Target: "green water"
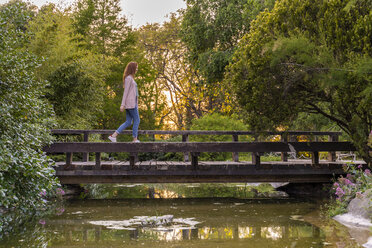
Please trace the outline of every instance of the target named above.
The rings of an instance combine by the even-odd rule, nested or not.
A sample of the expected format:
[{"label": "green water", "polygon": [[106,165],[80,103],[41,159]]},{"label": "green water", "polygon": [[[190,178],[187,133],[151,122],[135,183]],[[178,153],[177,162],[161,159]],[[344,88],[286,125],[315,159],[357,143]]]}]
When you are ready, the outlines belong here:
[{"label": "green water", "polygon": [[[10,233],[0,241],[0,247],[152,247],[242,247],[267,248],[286,247],[290,248],[301,247],[360,247],[356,241],[350,236],[347,229],[336,222],[322,217],[319,210],[321,204],[316,201],[295,198],[277,199],[242,199],[226,198],[195,198],[151,199],[147,198],[139,199],[105,199],[69,200],[52,215],[26,224],[24,228]],[[137,216],[147,216],[142,218],[160,217],[166,215],[173,215],[172,221],[163,225],[138,223],[130,222]],[[118,191],[114,195],[122,195],[120,187],[114,187]],[[109,190],[95,189],[95,193]],[[111,187],[109,192],[113,192]]]}]

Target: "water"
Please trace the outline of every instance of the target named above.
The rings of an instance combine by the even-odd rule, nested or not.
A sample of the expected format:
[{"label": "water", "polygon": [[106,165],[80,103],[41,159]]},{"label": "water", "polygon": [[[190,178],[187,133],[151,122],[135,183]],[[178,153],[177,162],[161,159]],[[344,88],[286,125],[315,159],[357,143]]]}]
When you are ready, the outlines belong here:
[{"label": "water", "polygon": [[[63,208],[59,207],[54,214],[27,224],[22,230],[15,231],[0,241],[0,247],[154,247],[247,247],[261,248],[330,247],[360,247],[356,241],[350,236],[347,229],[336,222],[322,217],[319,210],[320,203],[303,199],[249,199],[227,198],[188,198],[154,199],[145,198],[141,199],[105,199],[73,200],[65,201]],[[118,192],[112,198],[122,194],[119,189],[124,187],[115,187]],[[96,188],[95,192],[101,194],[106,190]],[[159,188],[154,191],[159,193]]]}]

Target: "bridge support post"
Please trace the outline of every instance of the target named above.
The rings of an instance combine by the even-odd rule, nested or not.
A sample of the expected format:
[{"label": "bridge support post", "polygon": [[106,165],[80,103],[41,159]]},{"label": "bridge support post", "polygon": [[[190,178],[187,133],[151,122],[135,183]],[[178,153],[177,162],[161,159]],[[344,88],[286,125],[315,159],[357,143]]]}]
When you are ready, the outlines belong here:
[{"label": "bridge support post", "polygon": [[[189,140],[188,136],[187,134],[183,134],[182,137],[182,142],[188,142]],[[189,160],[189,154],[190,153],[186,152],[184,154],[184,162],[188,162]]]},{"label": "bridge support post", "polygon": [[137,154],[138,153],[130,153],[129,161],[130,163],[130,167],[133,169],[135,165]]},{"label": "bridge support post", "polygon": [[95,164],[95,168],[96,170],[100,170],[101,168],[101,154],[100,152],[96,152],[95,155],[96,159]]},{"label": "bridge support post", "polygon": [[66,155],[66,165],[70,166],[72,163],[72,161],[73,153],[69,152],[67,152]]},{"label": "bridge support post", "polygon": [[[238,152],[234,152],[232,153],[233,161],[235,162],[239,162],[239,154]],[[238,134],[237,136],[236,134],[232,136],[234,142],[238,142]]]},{"label": "bridge support post", "polygon": [[[282,152],[281,155],[281,161],[286,162],[288,161],[288,153],[286,152]],[[286,142],[287,144],[288,140],[288,136],[285,132],[285,134],[281,134],[281,140],[282,142]]]},{"label": "bridge support post", "polygon": [[[335,162],[336,160],[336,152],[328,152],[328,161]],[[338,135],[329,135],[328,137],[328,141],[332,142],[336,142],[340,139],[338,139]]]},{"label": "bridge support post", "polygon": [[260,159],[261,153],[257,152],[252,152],[252,164],[256,165],[260,165]]},{"label": "bridge support post", "polygon": [[312,152],[312,163],[315,164],[319,164],[319,152]]},{"label": "bridge support post", "polygon": [[198,165],[198,157],[200,154],[201,153],[193,152],[191,154],[192,159],[191,164],[196,170],[196,168]]},{"label": "bridge support post", "polygon": [[[82,156],[83,158],[82,157],[83,162],[88,162],[89,160],[89,153],[87,152],[82,154],[84,155]],[[87,132],[85,132],[84,135],[83,142],[87,142],[89,141],[89,137]]]}]

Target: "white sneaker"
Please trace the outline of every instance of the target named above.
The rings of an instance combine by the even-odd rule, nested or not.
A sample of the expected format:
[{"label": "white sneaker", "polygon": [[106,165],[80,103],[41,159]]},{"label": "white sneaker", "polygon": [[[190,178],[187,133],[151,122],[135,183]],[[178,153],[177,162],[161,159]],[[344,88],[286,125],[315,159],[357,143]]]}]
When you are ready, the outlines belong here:
[{"label": "white sneaker", "polygon": [[112,142],[117,142],[117,141],[116,137],[112,137],[111,135],[107,137],[109,138],[108,139]]},{"label": "white sneaker", "polygon": [[136,139],[138,140],[132,141],[135,143],[140,143],[140,140]]}]

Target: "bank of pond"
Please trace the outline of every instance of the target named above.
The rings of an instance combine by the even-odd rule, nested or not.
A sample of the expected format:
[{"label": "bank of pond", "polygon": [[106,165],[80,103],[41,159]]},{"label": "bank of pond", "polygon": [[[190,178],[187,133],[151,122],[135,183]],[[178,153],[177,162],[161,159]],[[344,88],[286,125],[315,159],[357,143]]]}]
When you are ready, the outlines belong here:
[{"label": "bank of pond", "polygon": [[370,235],[369,230],[360,230],[350,229],[327,217],[323,213],[324,206],[329,202],[325,199],[311,197],[289,196],[283,192],[278,192],[274,189],[279,184],[241,184],[127,184],[105,185],[87,185],[79,189],[65,188],[66,194],[75,193],[73,197],[69,196],[62,202],[58,203],[44,214],[39,214],[26,220],[14,212],[7,219],[13,226],[2,230],[0,242],[0,247],[148,247],[307,247],[362,247]]}]

